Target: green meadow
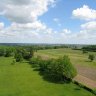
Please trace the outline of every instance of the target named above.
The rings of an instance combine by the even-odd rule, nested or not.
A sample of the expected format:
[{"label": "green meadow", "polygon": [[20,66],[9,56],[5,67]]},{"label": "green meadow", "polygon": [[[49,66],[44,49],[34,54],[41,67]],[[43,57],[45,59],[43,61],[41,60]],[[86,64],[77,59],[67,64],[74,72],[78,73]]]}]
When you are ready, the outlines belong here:
[{"label": "green meadow", "polygon": [[71,60],[71,61],[74,65],[78,65],[76,64],[86,66],[94,68],[96,68],[96,57],[95,59],[93,62],[89,62],[91,61],[89,60],[88,59],[89,54],[94,54],[96,56],[96,52],[90,52],[83,54],[84,53],[80,50],[73,50],[69,48],[63,48],[59,49],[50,49],[44,50],[40,50],[35,54],[46,58],[56,58],[66,55],[68,55]]},{"label": "green meadow", "polygon": [[[17,63],[13,65],[12,66],[12,62],[13,58],[11,57],[6,58],[4,57],[0,57],[0,96],[94,96],[93,94],[86,90],[72,83],[68,84],[58,84],[47,81],[42,78],[38,72],[39,71],[35,71],[32,67],[32,66],[28,64],[29,63],[23,61],[22,63]],[[60,52],[57,52],[57,54],[60,54]],[[47,50],[45,53],[48,52]],[[54,52],[53,50],[53,52],[52,55]],[[54,56],[53,54],[52,56]],[[56,51],[55,52],[56,54]]]}]

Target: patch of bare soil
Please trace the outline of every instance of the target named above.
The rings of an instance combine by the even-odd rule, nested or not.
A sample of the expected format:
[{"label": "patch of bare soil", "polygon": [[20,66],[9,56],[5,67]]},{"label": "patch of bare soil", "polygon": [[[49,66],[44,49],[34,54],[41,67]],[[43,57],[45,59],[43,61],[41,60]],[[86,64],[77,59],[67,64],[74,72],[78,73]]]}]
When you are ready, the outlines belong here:
[{"label": "patch of bare soil", "polygon": [[90,88],[96,88],[96,82],[88,78],[81,75],[77,75],[74,79],[75,80],[82,84],[83,84]]},{"label": "patch of bare soil", "polygon": [[76,70],[77,68],[78,74],[79,74],[88,78],[94,81],[96,81],[96,68],[92,68],[84,66],[78,65],[76,65]]},{"label": "patch of bare soil", "polygon": [[39,56],[43,59],[46,60],[50,58],[48,55],[35,53],[36,58],[38,56]]}]

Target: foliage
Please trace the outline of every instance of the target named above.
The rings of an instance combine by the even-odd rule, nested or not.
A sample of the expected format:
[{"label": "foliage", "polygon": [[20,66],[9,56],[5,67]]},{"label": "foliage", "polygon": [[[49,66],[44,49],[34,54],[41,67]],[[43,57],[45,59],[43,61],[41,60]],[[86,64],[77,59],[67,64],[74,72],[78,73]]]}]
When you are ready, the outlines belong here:
[{"label": "foliage", "polygon": [[49,75],[50,76],[52,76],[50,77],[57,81],[69,81],[76,76],[77,73],[75,69],[71,63],[69,58],[67,57],[69,56],[66,56],[62,57],[56,60],[52,60],[48,66],[47,70]]},{"label": "foliage", "polygon": [[67,57],[69,56],[65,56],[58,59],[55,59],[43,60],[39,58],[40,59],[36,58],[37,59],[33,58],[35,59],[31,59],[30,63],[33,64],[35,64],[35,67],[37,65],[40,71],[43,72],[44,76],[51,78],[51,79],[57,81],[55,82],[64,81],[71,81],[71,79],[75,77],[77,73],[76,70],[71,63],[69,58]]},{"label": "foliage", "polygon": [[83,54],[88,53],[88,51],[84,50],[83,49]]},{"label": "foliage", "polygon": [[20,62],[24,59],[23,58],[22,54],[17,51],[15,54],[14,58],[16,59],[16,62]]},{"label": "foliage", "polygon": [[89,59],[92,61],[96,58],[95,57],[93,54],[90,54],[88,58]]},{"label": "foliage", "polygon": [[12,49],[8,48],[6,48],[5,55],[5,57],[8,57],[12,56],[12,51],[13,53]]},{"label": "foliage", "polygon": [[5,50],[2,48],[0,48],[0,56],[4,56],[5,54]]},{"label": "foliage", "polygon": [[33,57],[34,53],[32,49],[31,48],[28,52],[27,50],[23,51],[23,55],[22,53],[24,59],[28,60]]},{"label": "foliage", "polygon": [[86,46],[81,49],[83,50],[96,52],[96,45],[88,45],[90,46]]},{"label": "foliage", "polygon": [[15,56],[14,56],[17,62],[22,61],[24,59],[28,60],[32,58],[34,54],[33,50],[31,48],[30,50],[26,48],[22,47],[17,47],[19,48],[16,48],[15,52]]}]

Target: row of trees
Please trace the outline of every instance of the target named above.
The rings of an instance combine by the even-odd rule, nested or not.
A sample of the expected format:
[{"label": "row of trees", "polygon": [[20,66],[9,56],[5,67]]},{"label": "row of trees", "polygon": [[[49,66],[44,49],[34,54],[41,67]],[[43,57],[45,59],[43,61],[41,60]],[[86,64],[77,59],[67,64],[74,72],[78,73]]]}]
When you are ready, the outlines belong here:
[{"label": "row of trees", "polygon": [[15,58],[16,62],[19,62],[23,60],[24,59],[28,60],[33,57],[34,53],[33,49],[30,47],[21,47],[17,46],[19,47],[1,47],[0,50],[0,56],[9,57],[13,56]]},{"label": "row of trees", "polygon": [[15,53],[14,57],[16,60],[16,62],[19,62],[23,60],[23,59],[28,60],[29,60],[33,57],[34,53],[33,49],[30,48],[26,49],[22,48],[17,48],[15,51]]},{"label": "row of trees", "polygon": [[20,62],[25,59],[25,60],[29,60],[30,61],[30,65],[31,63],[33,67],[37,69],[43,74],[44,78],[48,78],[53,81],[58,82],[71,81],[74,76],[76,76],[77,73],[76,70],[71,63],[69,58],[67,57],[69,56],[66,56],[56,59],[43,60],[39,57],[35,58],[37,57],[33,57],[34,53],[34,49],[33,51],[32,47],[16,47],[12,48],[10,47],[6,47],[4,48],[0,48],[0,56],[10,57],[11,56],[15,58],[15,60],[13,63],[12,61],[12,64],[15,63],[16,60],[16,62]]},{"label": "row of trees", "polygon": [[43,60],[39,57],[40,58],[36,57],[38,58],[32,58],[30,61],[30,65],[31,63],[33,67],[37,69],[42,73],[43,73],[44,78],[46,78],[53,81],[58,82],[66,82],[64,81],[70,82],[72,79],[73,78],[77,75],[77,71],[76,70],[70,61],[71,60],[67,57],[69,56],[66,56],[56,59]]},{"label": "row of trees", "polygon": [[9,57],[13,55],[13,49],[11,48],[0,48],[0,56],[2,56]]},{"label": "row of trees", "polygon": [[86,52],[89,51],[96,52],[96,45],[90,45],[88,46],[82,47],[82,50]]}]

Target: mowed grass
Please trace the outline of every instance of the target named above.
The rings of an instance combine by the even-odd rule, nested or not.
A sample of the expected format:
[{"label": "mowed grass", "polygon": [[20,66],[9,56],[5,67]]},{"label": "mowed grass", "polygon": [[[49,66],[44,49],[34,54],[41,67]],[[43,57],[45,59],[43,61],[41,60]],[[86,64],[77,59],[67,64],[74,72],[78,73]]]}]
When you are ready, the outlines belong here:
[{"label": "mowed grass", "polygon": [[17,63],[14,65],[11,64],[13,59],[14,58],[8,58],[0,57],[0,96],[94,96],[93,94],[87,91],[72,83],[68,84],[58,84],[46,81],[42,78],[43,77],[39,75],[38,71],[34,71],[34,69],[27,63]]},{"label": "mowed grass", "polygon": [[83,54],[83,52],[79,50],[73,50],[69,48],[64,48],[60,49],[54,49],[42,50],[38,50],[37,53],[34,54],[42,56],[44,57],[45,54],[45,58],[47,56],[50,58],[57,58],[61,56],[68,55],[71,60],[71,61],[73,64],[77,64],[85,66],[92,67],[96,68],[96,57],[95,59],[93,62],[89,62],[91,61],[89,60],[88,59],[89,54],[94,54],[96,56],[96,52],[90,52]]}]

